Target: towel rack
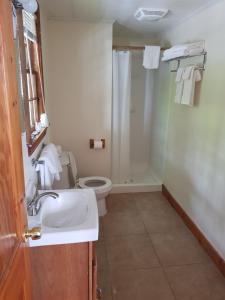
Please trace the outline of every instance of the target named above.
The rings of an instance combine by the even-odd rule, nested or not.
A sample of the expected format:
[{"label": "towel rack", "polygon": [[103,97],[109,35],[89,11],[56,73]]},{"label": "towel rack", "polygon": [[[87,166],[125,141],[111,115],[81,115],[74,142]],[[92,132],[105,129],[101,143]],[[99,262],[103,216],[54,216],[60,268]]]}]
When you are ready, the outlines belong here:
[{"label": "towel rack", "polygon": [[186,56],[184,56],[176,58],[171,59],[166,62],[177,61],[178,63],[177,68],[174,70],[169,71],[172,72],[177,72],[180,67],[181,62],[182,60],[190,58],[203,56],[203,61],[201,65],[196,64],[196,69],[204,71],[205,70],[205,66],[207,58],[207,52],[202,52],[201,54]]},{"label": "towel rack", "polygon": [[39,152],[36,158],[32,158],[31,162],[32,166],[36,167],[38,164],[44,164],[44,161],[40,160],[39,160],[41,153],[43,149],[46,145],[47,144],[43,143]]},{"label": "towel rack", "polygon": [[33,164],[31,165],[35,167],[39,164],[43,164],[46,162],[33,158],[31,162]]}]

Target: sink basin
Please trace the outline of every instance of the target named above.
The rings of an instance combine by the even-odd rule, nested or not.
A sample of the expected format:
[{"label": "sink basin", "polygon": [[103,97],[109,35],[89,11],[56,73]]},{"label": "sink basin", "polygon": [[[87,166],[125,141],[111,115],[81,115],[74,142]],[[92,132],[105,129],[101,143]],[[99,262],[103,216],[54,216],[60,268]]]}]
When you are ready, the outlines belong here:
[{"label": "sink basin", "polygon": [[43,226],[55,228],[70,228],[79,225],[83,223],[87,217],[88,213],[88,201],[87,197],[74,197],[74,193],[64,193],[63,196],[61,194],[59,198],[54,199],[52,198],[48,199],[48,201],[43,204],[42,223]]},{"label": "sink basin", "polygon": [[62,244],[94,241],[98,239],[98,213],[95,192],[90,189],[73,189],[71,190],[54,190],[54,192],[58,193],[59,197],[55,199],[48,196],[42,198],[42,203],[41,208],[37,216],[29,216],[28,219],[29,228],[40,226],[42,230],[42,237],[38,240],[29,240],[30,246],[38,246]]}]

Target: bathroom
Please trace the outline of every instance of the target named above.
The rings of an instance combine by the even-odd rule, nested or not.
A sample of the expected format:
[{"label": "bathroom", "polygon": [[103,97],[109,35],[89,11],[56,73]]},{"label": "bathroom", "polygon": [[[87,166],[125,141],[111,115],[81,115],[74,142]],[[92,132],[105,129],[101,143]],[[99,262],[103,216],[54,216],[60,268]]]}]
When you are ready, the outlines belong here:
[{"label": "bathroom", "polygon": [[[166,1],[142,0],[116,2],[112,0],[89,1],[73,0],[62,1],[40,0],[30,0],[12,1],[2,0],[0,4],[0,54],[1,96],[0,113],[1,117],[0,158],[1,171],[0,196],[0,300],[38,299],[121,300],[131,299],[182,300],[225,300],[225,241],[224,237],[225,219],[225,136],[223,132],[225,103],[225,65],[223,29],[225,25],[225,0]],[[196,77],[189,103],[184,103],[185,70],[192,69]],[[46,165],[51,164],[52,156],[59,163],[54,182],[46,184]],[[187,53],[192,44],[201,49],[194,54]],[[50,162],[42,160],[47,149],[51,150]]]}]

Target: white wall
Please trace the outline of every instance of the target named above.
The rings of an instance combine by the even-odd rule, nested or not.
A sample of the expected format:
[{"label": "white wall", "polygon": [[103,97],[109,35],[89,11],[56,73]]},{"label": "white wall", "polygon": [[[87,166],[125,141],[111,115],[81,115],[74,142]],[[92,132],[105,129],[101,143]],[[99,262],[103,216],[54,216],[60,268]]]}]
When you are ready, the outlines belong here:
[{"label": "white wall", "polygon": [[113,45],[122,46],[138,46],[151,45],[156,45],[160,44],[160,39],[153,38],[149,39],[150,38],[144,38],[137,35],[136,37],[122,36],[119,35],[118,32],[114,32],[113,39]]},{"label": "white wall", "polygon": [[[51,125],[50,132],[50,137],[51,141],[57,144],[61,144],[64,148],[69,149],[73,152],[77,159],[79,172],[80,176],[98,175],[101,176],[110,176],[111,154],[111,115],[112,71],[112,24],[53,21],[47,21],[47,45],[45,51],[46,62],[45,71],[45,86],[49,117]],[[89,149],[89,138],[101,139],[106,138],[106,150],[93,150]]]},{"label": "white wall", "polygon": [[[164,178],[164,183],[175,198],[181,205],[223,257],[225,259],[225,240],[224,236],[225,228],[225,116],[225,51],[225,40],[224,36],[225,20],[224,16],[225,6],[225,1],[221,1],[213,6],[201,12],[169,32],[165,36],[165,40],[173,45],[174,44],[198,40],[206,40],[206,49],[208,53],[206,67],[201,84],[196,94],[196,106],[193,108],[174,104],[174,92],[175,88],[174,79],[174,75],[170,74],[166,84],[161,83],[161,89],[166,89],[170,102],[170,110],[166,166]],[[163,98],[165,99],[165,92],[163,92]]]}]

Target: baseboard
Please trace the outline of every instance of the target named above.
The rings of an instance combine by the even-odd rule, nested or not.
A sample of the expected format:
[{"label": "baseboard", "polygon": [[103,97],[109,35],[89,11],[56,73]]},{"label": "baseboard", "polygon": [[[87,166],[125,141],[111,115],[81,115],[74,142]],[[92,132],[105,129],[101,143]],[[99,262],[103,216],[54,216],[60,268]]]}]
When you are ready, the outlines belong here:
[{"label": "baseboard", "polygon": [[156,184],[152,185],[148,184],[113,184],[110,194],[123,193],[134,193],[149,192],[153,192],[162,191],[162,185],[160,184]]},{"label": "baseboard", "polygon": [[173,207],[183,220],[186,225],[190,230],[213,261],[217,266],[224,276],[225,276],[225,261],[220,255],[217,251],[207,239],[204,235],[195,224],[183,209],[174,198],[168,190],[165,185],[162,185],[162,192],[171,205]]}]

